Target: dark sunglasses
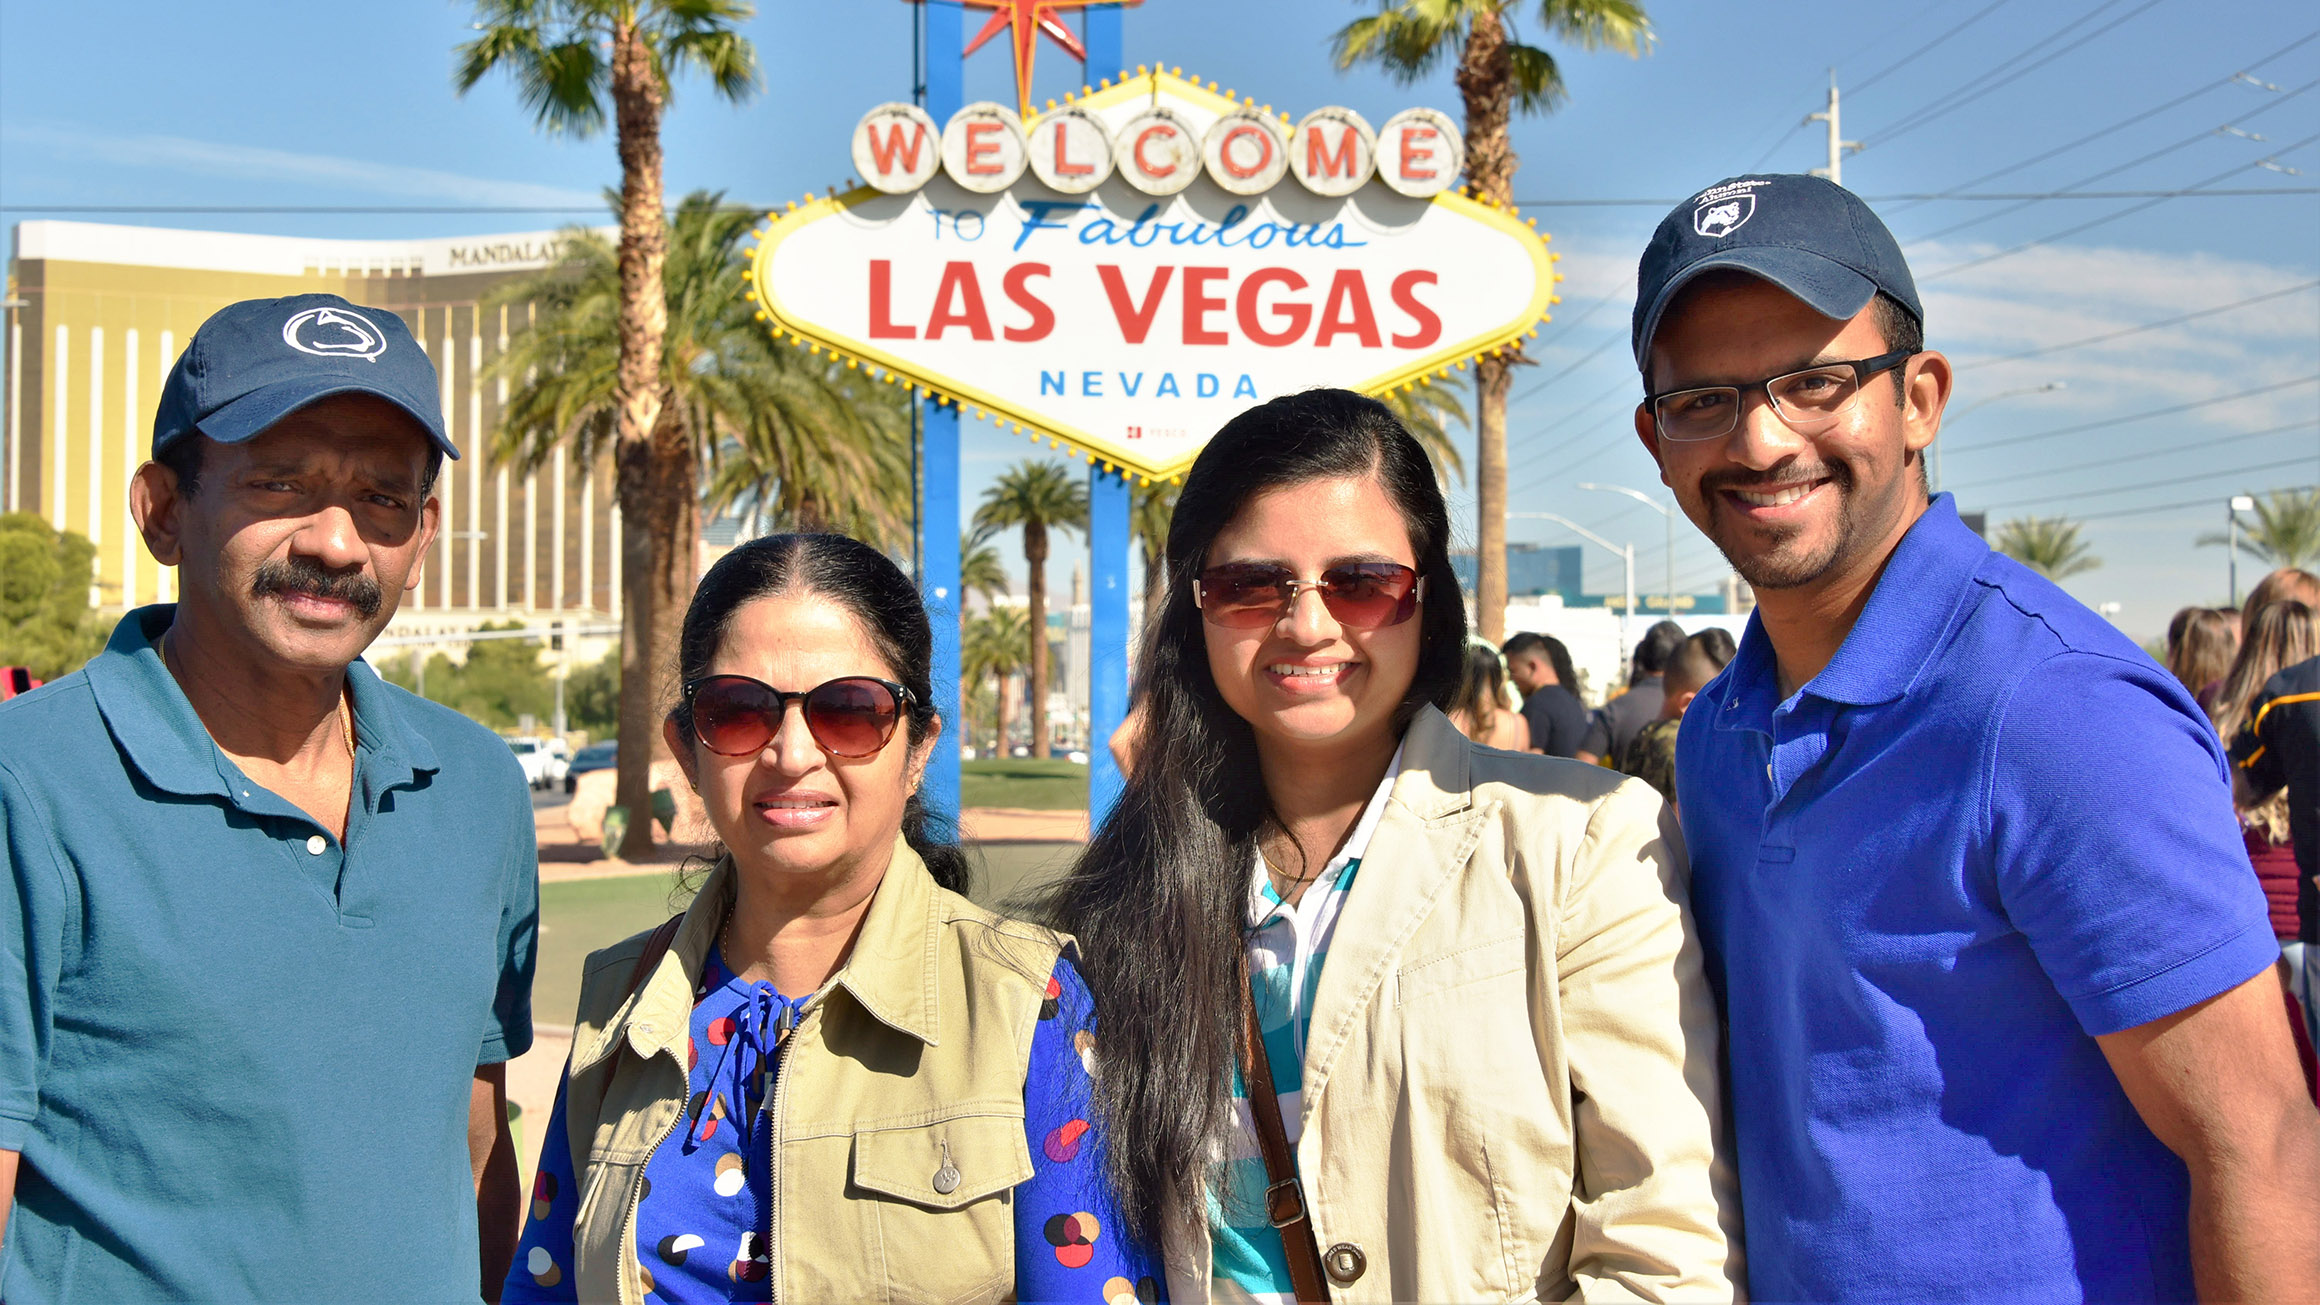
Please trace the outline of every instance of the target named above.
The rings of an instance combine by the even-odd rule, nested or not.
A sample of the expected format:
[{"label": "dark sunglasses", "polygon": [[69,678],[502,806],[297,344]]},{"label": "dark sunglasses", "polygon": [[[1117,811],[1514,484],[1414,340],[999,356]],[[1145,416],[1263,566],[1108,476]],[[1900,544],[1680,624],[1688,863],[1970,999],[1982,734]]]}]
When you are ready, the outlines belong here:
[{"label": "dark sunglasses", "polygon": [[909,690],[897,683],[868,676],[840,677],[803,691],[782,691],[745,675],[716,675],[688,682],[683,691],[695,734],[709,750],[725,756],[747,756],[763,750],[777,734],[790,701],[799,700],[808,730],[821,749],[834,756],[856,760],[879,753],[891,738],[902,715],[913,700]]},{"label": "dark sunglasses", "polygon": [[1299,582],[1289,568],[1277,565],[1237,564],[1209,568],[1198,576],[1195,601],[1208,623],[1228,629],[1257,629],[1279,621],[1302,590],[1316,590],[1333,620],[1347,629],[1372,630],[1405,623],[1414,614],[1422,591],[1422,581],[1413,569],[1394,563],[1346,563],[1326,569],[1316,582]]}]

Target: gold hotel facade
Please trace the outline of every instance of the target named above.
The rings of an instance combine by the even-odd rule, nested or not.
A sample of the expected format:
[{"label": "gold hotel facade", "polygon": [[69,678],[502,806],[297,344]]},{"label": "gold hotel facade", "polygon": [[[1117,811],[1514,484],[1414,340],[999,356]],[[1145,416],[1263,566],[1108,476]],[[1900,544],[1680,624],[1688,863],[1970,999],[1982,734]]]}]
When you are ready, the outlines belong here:
[{"label": "gold hotel facade", "polygon": [[[311,239],[56,221],[26,221],[14,227],[6,316],[5,441],[0,447],[0,509],[37,513],[56,528],[82,533],[97,547],[93,605],[110,612],[173,599],[173,574],[146,554],[128,512],[128,479],[149,453],[154,412],[164,380],[186,342],[209,314],[234,301],[324,291],[399,313],[439,370],[444,418],[462,458],[445,464],[438,486],[444,521],[416,592],[407,596],[382,641],[404,646],[442,639],[457,657],[459,636],[490,620],[604,626],[620,609],[619,516],[608,459],[586,466],[561,448],[538,471],[526,474],[493,452],[508,383],[483,374],[529,309],[485,302],[508,279],[552,264],[561,240],[557,232],[537,232],[413,241]],[[610,644],[602,628],[567,642],[567,652],[592,659]]]}]

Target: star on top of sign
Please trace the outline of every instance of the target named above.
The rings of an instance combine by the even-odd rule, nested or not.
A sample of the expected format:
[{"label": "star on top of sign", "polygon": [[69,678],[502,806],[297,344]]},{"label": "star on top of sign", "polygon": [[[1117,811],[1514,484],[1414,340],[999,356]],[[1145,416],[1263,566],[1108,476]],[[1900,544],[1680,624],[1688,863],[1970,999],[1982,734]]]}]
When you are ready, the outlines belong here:
[{"label": "star on top of sign", "polygon": [[[962,0],[967,8],[994,11],[982,30],[966,45],[964,53],[970,55],[1003,30],[1009,32],[1013,53],[1020,112],[1025,119],[1031,116],[1031,78],[1038,34],[1043,31],[1075,59],[1086,61],[1086,49],[1060,17],[1061,10],[1086,8],[1095,4],[1122,3],[1122,0]],[[1141,0],[1124,0],[1123,7],[1137,3]]]}]

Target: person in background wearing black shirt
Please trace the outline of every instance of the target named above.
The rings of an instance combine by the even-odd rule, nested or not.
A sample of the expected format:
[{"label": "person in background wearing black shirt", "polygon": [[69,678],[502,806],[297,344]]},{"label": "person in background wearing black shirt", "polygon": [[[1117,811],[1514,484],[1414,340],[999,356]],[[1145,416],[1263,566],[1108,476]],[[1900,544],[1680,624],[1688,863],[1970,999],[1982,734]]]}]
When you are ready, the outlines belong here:
[{"label": "person in background wearing black shirt", "polygon": [[2291,991],[2301,1005],[2307,1036],[2320,1048],[2320,1022],[2314,1007],[2320,1000],[2320,919],[2320,763],[2320,657],[2293,664],[2271,677],[2245,707],[2244,723],[2230,744],[2238,799],[2243,806],[2255,806],[2283,788],[2287,790],[2290,840],[2298,870],[2298,942],[2282,947],[2291,967]]},{"label": "person in background wearing black shirt", "polygon": [[1589,724],[1589,715],[1577,692],[1578,682],[1567,646],[1554,637],[1527,631],[1515,634],[1501,646],[1511,679],[1524,697],[1522,714],[1530,726],[1530,751],[1568,758],[1576,753]]},{"label": "person in background wearing black shirt", "polygon": [[1609,757],[1616,763],[1640,731],[1659,716],[1664,702],[1662,676],[1668,660],[1687,637],[1681,626],[1667,619],[1650,626],[1634,650],[1628,689],[1598,710],[1575,756],[1591,765]]}]

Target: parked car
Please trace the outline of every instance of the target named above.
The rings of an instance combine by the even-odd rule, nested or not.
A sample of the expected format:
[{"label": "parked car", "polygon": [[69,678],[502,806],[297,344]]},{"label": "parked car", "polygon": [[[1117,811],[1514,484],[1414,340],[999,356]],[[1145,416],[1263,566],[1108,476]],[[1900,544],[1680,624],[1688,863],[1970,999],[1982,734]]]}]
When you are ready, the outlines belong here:
[{"label": "parked car", "polygon": [[564,778],[564,787],[567,794],[574,793],[579,775],[589,771],[612,768],[617,764],[617,741],[606,741],[587,745],[580,749],[570,760]]},{"label": "parked car", "polygon": [[551,739],[520,737],[507,740],[511,749],[521,764],[529,786],[536,790],[550,787],[560,779],[568,766],[551,748]]},{"label": "parked car", "polygon": [[28,669],[21,666],[0,666],[0,702],[27,692],[42,685],[43,681],[32,677]]}]

